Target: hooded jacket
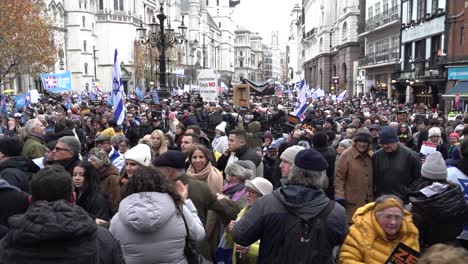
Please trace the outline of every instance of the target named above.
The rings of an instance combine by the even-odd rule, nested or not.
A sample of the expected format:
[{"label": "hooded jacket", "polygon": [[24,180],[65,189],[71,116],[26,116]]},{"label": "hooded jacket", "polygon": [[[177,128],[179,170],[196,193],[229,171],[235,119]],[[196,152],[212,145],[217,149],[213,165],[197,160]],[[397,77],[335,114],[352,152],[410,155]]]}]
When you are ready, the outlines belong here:
[{"label": "hooded jacket", "polygon": [[[174,201],[167,193],[151,192],[142,192],[140,193],[135,193],[123,199],[119,206],[119,210],[111,221],[110,230],[113,235],[120,243],[127,264],[138,263],[187,263],[184,254],[186,232],[182,216],[177,210]],[[194,240],[199,240],[203,239],[205,235],[203,227],[197,215],[197,211],[189,199],[183,207],[183,211],[190,234],[190,238]]]},{"label": "hooded jacket", "polygon": [[39,169],[31,160],[22,156],[15,156],[17,157],[12,157],[0,163],[0,178],[6,180],[9,184],[17,187],[21,190],[28,193],[30,192],[29,179],[30,174],[37,172]]},{"label": "hooded jacket", "polygon": [[421,245],[425,247],[429,247],[434,244],[441,243],[453,242],[463,229],[463,224],[468,222],[468,205],[464,199],[464,194],[461,190],[458,185],[452,184],[448,184],[447,189],[439,193],[434,196],[428,197],[420,191],[415,192],[410,195],[410,201],[412,205],[412,210],[413,218],[415,225],[419,228]]},{"label": "hooded jacket", "polygon": [[341,248],[339,255],[339,263],[344,264],[355,264],[359,263],[374,264],[384,264],[400,241],[401,242],[413,249],[419,252],[418,230],[412,221],[412,216],[408,211],[404,210],[404,219],[401,226],[398,239],[392,240],[388,240],[385,233],[376,220],[374,211],[375,203],[370,203],[358,209],[353,217],[354,224],[350,228],[350,232]]},{"label": "hooded jacket", "polygon": [[6,181],[4,179],[0,179],[0,237],[1,239],[8,229],[8,218],[13,215],[20,214],[25,212],[29,205],[28,198],[28,194],[20,190],[16,187],[11,185]]},{"label": "hooded jacket", "polygon": [[[329,200],[323,191],[302,186],[296,185],[290,185],[274,191],[279,192],[281,199],[277,199],[272,192],[258,199],[251,208],[240,221],[236,223],[232,233],[235,242],[243,246],[248,246],[260,239],[261,241],[257,263],[272,263],[276,252],[283,246],[281,244],[284,233],[283,231],[289,215],[288,210],[293,210],[297,214],[306,219],[311,219],[317,216],[328,204]],[[348,228],[345,211],[342,206],[336,204],[326,219],[326,225],[327,243],[325,247],[327,252],[325,254],[330,256],[328,263],[332,263],[332,252],[334,247],[342,244],[348,232]]]},{"label": "hooded jacket", "polygon": [[0,246],[0,263],[32,263],[71,263],[75,264],[80,263],[87,264],[98,263],[98,253],[96,236],[97,226],[84,210],[78,206],[73,205],[63,200],[53,202],[38,201],[32,204],[24,214],[12,216],[9,220],[10,230],[5,237]]}]

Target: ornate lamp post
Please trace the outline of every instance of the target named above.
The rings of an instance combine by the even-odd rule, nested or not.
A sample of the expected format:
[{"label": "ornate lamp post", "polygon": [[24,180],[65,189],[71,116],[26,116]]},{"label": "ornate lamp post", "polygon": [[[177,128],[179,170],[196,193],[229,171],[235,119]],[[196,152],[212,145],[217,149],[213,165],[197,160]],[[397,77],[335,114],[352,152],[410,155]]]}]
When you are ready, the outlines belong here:
[{"label": "ornate lamp post", "polygon": [[137,30],[141,43],[158,49],[159,53],[159,74],[160,90],[161,92],[160,97],[167,97],[169,93],[167,89],[166,78],[166,58],[165,54],[165,50],[178,44],[182,44],[184,40],[187,29],[184,23],[184,17],[182,17],[182,24],[178,27],[180,35],[178,37],[168,23],[169,27],[165,29],[164,22],[167,17],[164,13],[164,0],[159,0],[160,6],[160,11],[157,17],[159,24],[158,24],[153,16],[152,22],[148,24],[150,30],[148,36],[146,36],[146,30],[148,30],[144,27],[142,22]]}]

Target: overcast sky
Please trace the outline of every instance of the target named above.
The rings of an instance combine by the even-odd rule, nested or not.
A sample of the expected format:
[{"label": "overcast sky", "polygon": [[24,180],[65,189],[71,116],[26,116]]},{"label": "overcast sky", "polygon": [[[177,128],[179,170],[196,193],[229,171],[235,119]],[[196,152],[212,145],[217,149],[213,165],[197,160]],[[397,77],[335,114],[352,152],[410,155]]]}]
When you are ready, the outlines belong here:
[{"label": "overcast sky", "polygon": [[236,23],[240,26],[244,26],[252,31],[257,32],[263,37],[263,43],[271,46],[271,33],[274,29],[279,31],[280,47],[283,51],[289,34],[290,15],[295,3],[299,3],[299,0],[241,0],[239,5],[236,6],[233,18]]}]

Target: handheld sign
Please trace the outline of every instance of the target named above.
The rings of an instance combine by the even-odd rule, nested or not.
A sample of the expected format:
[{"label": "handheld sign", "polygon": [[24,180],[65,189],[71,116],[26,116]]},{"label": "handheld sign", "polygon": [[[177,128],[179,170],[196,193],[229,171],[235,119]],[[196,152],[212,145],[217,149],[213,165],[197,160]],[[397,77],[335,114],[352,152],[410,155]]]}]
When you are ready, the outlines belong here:
[{"label": "handheld sign", "polygon": [[416,264],[418,260],[421,255],[419,252],[400,242],[394,250],[390,256],[385,263],[386,264]]},{"label": "handheld sign", "polygon": [[237,85],[234,85],[234,97],[233,102],[235,106],[247,107],[249,106],[250,90],[250,86],[246,84],[241,84]]}]

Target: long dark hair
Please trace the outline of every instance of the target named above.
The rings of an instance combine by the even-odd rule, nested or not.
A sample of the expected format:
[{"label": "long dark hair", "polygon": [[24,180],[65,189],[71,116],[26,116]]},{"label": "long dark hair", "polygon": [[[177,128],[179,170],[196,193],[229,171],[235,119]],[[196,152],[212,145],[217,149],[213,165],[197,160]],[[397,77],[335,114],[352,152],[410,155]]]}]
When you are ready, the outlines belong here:
[{"label": "long dark hair", "polygon": [[182,203],[182,199],[176,190],[175,183],[169,180],[162,176],[161,172],[155,168],[151,166],[141,166],[128,181],[123,197],[124,198],[132,194],[142,192],[155,192],[166,193],[170,195],[174,201],[176,207],[180,210]]},{"label": "long dark hair", "polygon": [[85,172],[84,175],[85,180],[82,188],[75,190],[77,194],[77,199],[76,203],[80,206],[85,208],[95,202],[96,199],[101,190],[100,189],[100,181],[95,168],[90,162],[86,161],[82,161],[74,167],[79,167],[83,168]]}]

